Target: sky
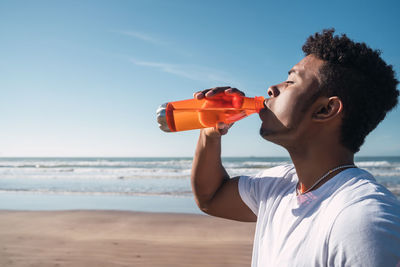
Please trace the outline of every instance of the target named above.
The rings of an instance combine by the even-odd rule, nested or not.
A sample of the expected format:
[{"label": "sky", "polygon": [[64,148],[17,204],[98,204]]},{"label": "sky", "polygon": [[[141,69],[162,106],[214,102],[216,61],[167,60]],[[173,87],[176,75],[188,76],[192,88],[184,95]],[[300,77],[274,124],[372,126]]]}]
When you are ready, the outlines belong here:
[{"label": "sky", "polygon": [[[300,1],[296,0],[280,1],[169,0],[95,1],[17,1],[0,0],[0,157],[176,157],[193,155],[198,136],[198,130],[175,133],[163,133],[158,127],[155,113],[158,106],[166,102],[191,98],[194,92],[208,88],[227,85],[237,87],[249,96],[265,96],[268,86],[279,83],[286,79],[288,70],[303,58],[301,47],[308,36],[323,29],[334,27],[339,34],[344,33],[356,41],[365,42],[372,48],[381,50],[383,59],[393,66],[399,80],[400,66],[400,54],[398,50],[400,39],[400,1],[348,1]],[[288,156],[284,149],[259,137],[260,120],[256,114],[236,123],[223,139],[223,156],[259,156],[263,157]],[[368,137],[358,156],[373,156],[400,155],[400,109],[396,108]]]}]

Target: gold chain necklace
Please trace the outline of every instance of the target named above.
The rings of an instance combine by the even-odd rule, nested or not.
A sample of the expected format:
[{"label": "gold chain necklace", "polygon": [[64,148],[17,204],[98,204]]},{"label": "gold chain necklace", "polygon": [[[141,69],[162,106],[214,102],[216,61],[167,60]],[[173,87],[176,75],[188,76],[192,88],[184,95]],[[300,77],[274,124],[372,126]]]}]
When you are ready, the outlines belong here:
[{"label": "gold chain necklace", "polygon": [[345,165],[339,166],[330,170],[320,178],[308,189],[304,192],[303,193],[299,191],[300,182],[297,183],[296,187],[296,191],[297,195],[305,194],[309,192],[314,188],[323,180],[330,174],[335,171],[340,169],[347,168],[356,168],[356,166],[352,164],[350,165]]}]

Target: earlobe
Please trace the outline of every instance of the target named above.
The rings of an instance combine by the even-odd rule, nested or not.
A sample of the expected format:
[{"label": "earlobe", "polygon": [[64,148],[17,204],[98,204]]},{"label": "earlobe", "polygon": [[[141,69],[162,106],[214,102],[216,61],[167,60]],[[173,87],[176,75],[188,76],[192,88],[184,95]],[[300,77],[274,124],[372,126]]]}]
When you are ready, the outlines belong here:
[{"label": "earlobe", "polygon": [[343,106],[342,102],[338,97],[334,96],[329,98],[321,99],[321,100],[314,113],[313,114],[313,120],[316,120],[321,122],[333,119],[337,116],[342,112]]}]

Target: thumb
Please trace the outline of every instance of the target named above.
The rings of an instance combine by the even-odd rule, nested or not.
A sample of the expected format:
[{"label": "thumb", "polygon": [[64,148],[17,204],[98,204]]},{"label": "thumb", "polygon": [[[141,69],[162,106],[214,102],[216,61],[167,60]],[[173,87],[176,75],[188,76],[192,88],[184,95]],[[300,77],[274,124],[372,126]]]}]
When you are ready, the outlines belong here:
[{"label": "thumb", "polygon": [[218,132],[222,135],[223,135],[227,134],[229,129],[232,127],[233,123],[231,124],[226,124],[222,122],[218,122],[216,128]]}]

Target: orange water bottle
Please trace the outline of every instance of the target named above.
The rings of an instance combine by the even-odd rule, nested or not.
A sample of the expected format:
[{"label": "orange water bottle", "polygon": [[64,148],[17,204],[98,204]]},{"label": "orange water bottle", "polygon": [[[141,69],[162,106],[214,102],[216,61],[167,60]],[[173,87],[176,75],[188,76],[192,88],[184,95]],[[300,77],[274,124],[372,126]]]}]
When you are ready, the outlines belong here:
[{"label": "orange water bottle", "polygon": [[225,92],[221,92],[209,98],[206,97],[202,99],[191,99],[166,103],[160,106],[157,111],[157,119],[160,129],[166,132],[174,132],[212,127],[216,127],[219,122],[230,124],[246,117],[254,113],[257,113],[264,108],[264,97],[245,97],[239,94],[225,94]]}]

